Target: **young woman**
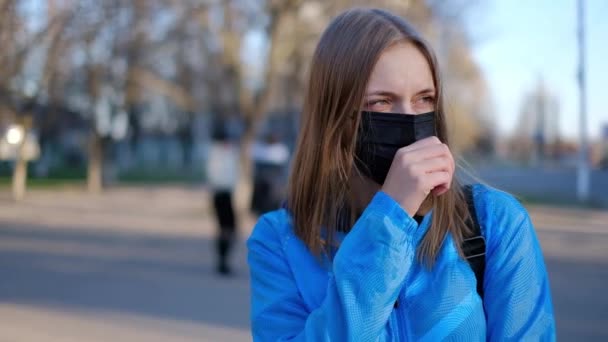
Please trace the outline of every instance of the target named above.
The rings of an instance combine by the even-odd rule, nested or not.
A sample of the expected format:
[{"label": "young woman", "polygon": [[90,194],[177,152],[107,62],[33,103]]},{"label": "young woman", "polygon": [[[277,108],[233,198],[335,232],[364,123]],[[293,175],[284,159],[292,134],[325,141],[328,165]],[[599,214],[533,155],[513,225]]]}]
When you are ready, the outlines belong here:
[{"label": "young woman", "polygon": [[[471,202],[467,202],[464,189],[454,177],[455,163],[449,148],[439,72],[431,49],[404,19],[377,9],[357,9],[346,12],[334,19],[322,36],[312,62],[310,80],[303,110],[303,124],[293,164],[287,203],[283,209],[266,214],[260,219],[248,241],[252,296],[252,329],[254,340],[356,341],[455,340],[470,341],[493,340],[555,340],[555,326],[547,275],[540,247],[527,212],[512,196],[483,185],[473,185],[471,192]],[[463,250],[472,240],[482,243],[475,253]],[[480,236],[471,228],[473,220],[479,223]],[[480,275],[474,258],[485,262]]]}]

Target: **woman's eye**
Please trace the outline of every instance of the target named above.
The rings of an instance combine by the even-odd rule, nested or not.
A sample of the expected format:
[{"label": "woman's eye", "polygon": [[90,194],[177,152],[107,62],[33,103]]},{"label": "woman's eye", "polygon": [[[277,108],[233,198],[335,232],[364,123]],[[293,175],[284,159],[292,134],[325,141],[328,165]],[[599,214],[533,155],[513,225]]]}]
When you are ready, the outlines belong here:
[{"label": "woman's eye", "polygon": [[426,96],[421,99],[424,102],[422,103],[429,104],[435,104],[435,97],[431,96]]},{"label": "woman's eye", "polygon": [[429,95],[427,96],[423,96],[416,99],[415,98],[414,107],[421,111],[426,111],[434,109],[436,105],[436,98],[433,96]]},{"label": "woman's eye", "polygon": [[383,108],[390,105],[390,103],[388,100],[384,99],[380,99],[378,100],[372,100],[367,102],[367,107],[371,109],[376,108]]}]

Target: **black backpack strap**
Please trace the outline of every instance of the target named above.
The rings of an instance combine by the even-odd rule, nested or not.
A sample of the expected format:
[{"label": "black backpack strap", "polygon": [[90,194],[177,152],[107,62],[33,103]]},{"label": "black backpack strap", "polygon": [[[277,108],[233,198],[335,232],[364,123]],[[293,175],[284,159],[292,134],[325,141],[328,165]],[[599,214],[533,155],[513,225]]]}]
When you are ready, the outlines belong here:
[{"label": "black backpack strap", "polygon": [[472,185],[468,185],[463,188],[471,217],[467,224],[473,234],[464,238],[461,248],[466,259],[470,265],[476,277],[477,283],[477,292],[483,301],[484,294],[483,290],[485,266],[486,242],[481,230],[475,206]]}]

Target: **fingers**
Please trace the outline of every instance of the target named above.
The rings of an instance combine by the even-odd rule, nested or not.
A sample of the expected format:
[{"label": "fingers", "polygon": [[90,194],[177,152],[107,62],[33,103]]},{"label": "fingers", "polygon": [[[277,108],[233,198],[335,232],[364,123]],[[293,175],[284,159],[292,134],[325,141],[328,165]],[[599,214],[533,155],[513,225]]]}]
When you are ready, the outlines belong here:
[{"label": "fingers", "polygon": [[[455,164],[451,153],[447,152],[443,152],[421,151],[425,153],[414,155],[410,154],[398,156],[397,159],[401,167],[409,172],[413,176],[423,176],[427,173],[439,171],[446,171],[453,174],[455,171]],[[436,157],[429,157],[432,155],[436,155]]]},{"label": "fingers", "polygon": [[453,156],[449,148],[446,144],[441,143],[439,144],[433,144],[427,145],[413,149],[408,149],[410,146],[405,147],[397,151],[396,157],[401,159],[408,163],[416,163],[426,159],[430,159],[443,156],[451,158],[451,163],[454,164]]},{"label": "fingers", "polygon": [[428,195],[430,191],[434,195],[438,196],[448,191],[451,185],[453,174],[453,170],[451,164],[444,158],[436,158],[431,160],[427,160],[415,166],[418,170],[416,171],[418,179],[424,194]]},{"label": "fingers", "polygon": [[417,173],[423,174],[435,172],[440,171],[445,171],[453,173],[454,169],[453,160],[448,156],[440,156],[435,158],[427,159],[423,160],[411,166]]},{"label": "fingers", "polygon": [[405,148],[399,151],[396,157],[399,161],[404,170],[406,170],[413,179],[418,179],[417,184],[426,183],[425,178],[432,183],[433,177],[429,178],[427,175],[440,172],[443,175],[448,174],[449,176],[446,182],[435,184],[423,184],[421,190],[426,196],[432,189],[434,194],[444,194],[450,187],[451,179],[455,171],[455,164],[454,159],[447,145],[442,143],[437,139],[433,137],[426,139],[419,144],[416,149],[409,149]]},{"label": "fingers", "polygon": [[455,169],[454,159],[447,145],[443,144],[437,137],[430,137],[398,150],[394,158],[386,179],[381,189],[398,202],[408,214],[413,215],[418,211],[422,202],[432,191],[433,195],[441,195],[449,190]]},{"label": "fingers", "polygon": [[440,185],[436,187],[430,192],[435,196],[440,196],[446,193],[450,188],[450,186],[448,185]]},{"label": "fingers", "polygon": [[438,172],[434,172],[427,175],[424,180],[422,185],[424,193],[427,194],[431,191],[434,191],[433,194],[436,194],[436,192],[441,192],[445,193],[448,190],[451,183],[452,176],[450,172],[440,171]]},{"label": "fingers", "polygon": [[412,144],[402,148],[403,152],[412,151],[422,148],[436,145],[440,145],[443,143],[437,137],[433,136],[419,140]]}]

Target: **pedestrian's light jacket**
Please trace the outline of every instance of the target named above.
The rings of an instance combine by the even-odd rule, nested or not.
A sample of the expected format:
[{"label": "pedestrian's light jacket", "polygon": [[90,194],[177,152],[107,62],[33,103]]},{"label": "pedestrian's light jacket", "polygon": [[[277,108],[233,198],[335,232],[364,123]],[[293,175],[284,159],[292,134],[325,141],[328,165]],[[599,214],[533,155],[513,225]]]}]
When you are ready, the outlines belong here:
[{"label": "pedestrian's light jacket", "polygon": [[[376,194],[350,232],[344,236],[332,262],[323,261],[311,254],[302,241],[295,236],[289,214],[284,208],[261,216],[248,241],[248,258],[251,274],[251,314],[252,334],[255,341],[502,341],[508,340],[555,341],[555,324],[547,274],[540,247],[530,219],[525,209],[510,195],[483,185],[475,185],[473,190],[478,217],[486,243],[486,262],[483,302],[477,293],[475,276],[467,261],[459,257],[451,236],[447,236],[436,262],[430,270],[416,259],[416,248],[431,223],[432,212],[426,215],[419,226],[391,197],[382,192]],[[400,304],[395,308],[396,299]]]}]

